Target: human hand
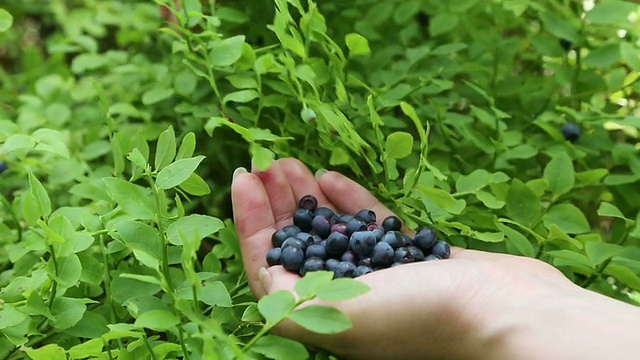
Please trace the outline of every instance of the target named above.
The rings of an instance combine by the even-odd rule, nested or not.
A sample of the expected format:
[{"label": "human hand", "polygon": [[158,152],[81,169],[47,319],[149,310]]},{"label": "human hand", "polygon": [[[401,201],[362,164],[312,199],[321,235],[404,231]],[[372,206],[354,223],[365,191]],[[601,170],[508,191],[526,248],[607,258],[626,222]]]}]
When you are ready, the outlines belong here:
[{"label": "human hand", "polygon": [[[321,335],[308,332],[292,322],[284,322],[275,329],[277,333],[349,358],[489,358],[518,356],[527,343],[538,336],[542,342],[545,334],[554,334],[562,327],[555,326],[551,319],[536,320],[532,317],[573,311],[578,300],[589,306],[604,301],[602,297],[578,288],[552,266],[538,260],[503,254],[497,254],[454,248],[450,259],[409,264],[374,272],[357,278],[372,288],[369,292],[353,300],[330,303],[351,318],[353,328],[337,335]],[[293,159],[277,160],[266,172],[245,173],[237,170],[232,187],[232,198],[235,224],[239,235],[247,275],[252,292],[258,298],[279,290],[293,290],[299,276],[278,266],[266,268],[266,252],[272,248],[271,236],[274,231],[292,223],[292,214],[297,207],[299,198],[307,194],[315,195],[319,204],[346,213],[354,213],[363,208],[372,209],[380,219],[393,214],[360,185],[336,172],[325,172],[317,180],[300,161]],[[536,358],[534,348],[527,357]],[[561,333],[554,340],[562,339]]]}]

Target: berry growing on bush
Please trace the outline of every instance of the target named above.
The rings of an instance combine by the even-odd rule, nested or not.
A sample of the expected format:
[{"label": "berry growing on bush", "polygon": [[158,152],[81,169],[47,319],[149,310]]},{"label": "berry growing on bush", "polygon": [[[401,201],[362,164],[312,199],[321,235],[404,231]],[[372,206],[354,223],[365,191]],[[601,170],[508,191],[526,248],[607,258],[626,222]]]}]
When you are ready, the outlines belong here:
[{"label": "berry growing on bush", "polygon": [[574,142],[578,140],[581,134],[581,131],[579,126],[575,123],[571,122],[568,122],[563,125],[561,131],[565,139],[571,142]]},{"label": "berry growing on bush", "polygon": [[335,278],[361,276],[379,270],[414,262],[447,259],[450,255],[451,249],[448,243],[438,239],[435,230],[429,227],[422,227],[413,238],[400,232],[403,223],[397,216],[389,216],[380,223],[376,223],[376,213],[369,209],[362,209],[354,215],[338,214],[326,207],[318,207],[317,199],[311,195],[304,195],[299,202],[299,207],[293,214],[294,225],[285,226],[272,234],[271,241],[274,247],[267,254],[267,262],[269,266],[281,265],[286,269],[304,276],[308,272],[323,270],[333,271]]},{"label": "berry growing on bush", "polygon": [[8,165],[4,162],[0,162],[0,174],[1,174],[7,170],[8,170]]}]

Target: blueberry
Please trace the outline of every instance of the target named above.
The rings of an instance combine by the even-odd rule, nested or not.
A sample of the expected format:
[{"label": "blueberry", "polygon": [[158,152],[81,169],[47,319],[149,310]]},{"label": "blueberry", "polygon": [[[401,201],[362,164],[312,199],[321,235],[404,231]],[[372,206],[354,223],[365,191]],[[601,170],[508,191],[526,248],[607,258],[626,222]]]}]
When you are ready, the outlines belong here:
[{"label": "blueberry", "polygon": [[326,249],[329,256],[334,257],[338,257],[348,249],[349,243],[349,237],[343,234],[336,232],[330,234],[326,241]]},{"label": "blueberry", "polygon": [[300,249],[304,252],[307,248],[308,247],[308,243],[300,239],[294,237],[290,237],[285,240],[282,244],[281,248],[283,249],[289,247],[296,247]]},{"label": "blueberry", "polygon": [[425,260],[425,256],[423,251],[419,248],[415,246],[408,246],[407,248],[409,252],[415,261],[421,261]]},{"label": "blueberry", "polygon": [[300,231],[300,232],[295,235],[294,238],[299,239],[303,241],[308,245],[314,244],[315,240],[314,236],[308,233],[309,232]]},{"label": "blueberry", "polygon": [[324,260],[316,257],[312,257],[305,260],[304,263],[300,269],[300,275],[303,276],[308,272],[324,270],[325,268],[325,264]]},{"label": "blueberry", "polygon": [[378,266],[385,267],[390,266],[394,261],[394,249],[388,243],[384,242],[380,242],[375,245],[373,250],[371,258],[374,266]]},{"label": "blueberry", "polygon": [[311,211],[312,211],[316,210],[318,203],[317,198],[312,195],[305,195],[300,199],[299,204],[299,208],[307,209]]},{"label": "blueberry", "polygon": [[430,254],[426,256],[424,260],[425,261],[441,260],[442,258],[440,256],[432,254]]},{"label": "blueberry", "polygon": [[367,223],[359,219],[356,218],[352,218],[354,219],[349,220],[346,225],[346,235],[351,236],[354,232],[367,230],[366,229],[367,227]]},{"label": "blueberry", "polygon": [[281,264],[281,251],[282,249],[278,247],[269,250],[266,257],[268,265],[270,266],[279,265]]},{"label": "blueberry", "polygon": [[440,240],[436,242],[436,244],[432,247],[431,252],[432,254],[440,257],[443,259],[445,259],[449,258],[451,253],[451,248],[450,246],[447,242]]},{"label": "blueberry", "polygon": [[292,237],[302,231],[298,226],[294,225],[288,225],[282,228],[282,230],[289,236],[287,237]]},{"label": "blueberry", "polygon": [[375,237],[377,242],[381,241],[385,233],[381,228],[377,228],[379,229],[375,229],[371,230],[372,233]]},{"label": "blueberry", "polygon": [[326,207],[318,207],[313,213],[314,216],[316,216],[320,215],[325,217],[328,219],[332,218],[335,213],[334,212],[334,211]]},{"label": "blueberry", "polygon": [[288,246],[281,249],[281,262],[283,267],[287,270],[292,271],[299,272],[300,269],[304,261],[304,253],[302,249],[298,247],[294,246]]},{"label": "blueberry", "polygon": [[409,236],[405,234],[401,234],[401,237],[403,242],[403,246],[407,247],[410,246],[415,246],[415,243],[413,239]]},{"label": "blueberry", "polygon": [[318,244],[314,244],[309,246],[308,247],[305,254],[306,258],[310,258],[315,257],[323,259],[323,260],[327,258],[327,252],[324,246]]},{"label": "blueberry", "polygon": [[356,265],[350,262],[344,262],[344,261],[339,263],[336,267],[335,272],[335,278],[349,278],[353,277],[356,269]]},{"label": "blueberry", "polygon": [[307,232],[311,231],[312,227],[313,212],[311,210],[305,209],[300,208],[295,211],[293,218],[295,225],[299,227],[302,231]]},{"label": "blueberry", "polygon": [[376,213],[369,209],[363,209],[358,212],[354,217],[361,220],[367,224],[376,222]]},{"label": "blueberry", "polygon": [[346,250],[341,256],[340,260],[343,262],[349,262],[355,264],[358,262],[358,257],[355,253],[350,250]]},{"label": "blueberry", "polygon": [[402,223],[400,219],[398,217],[394,216],[390,216],[386,218],[382,221],[382,226],[385,232],[394,231],[400,231],[402,227]]},{"label": "blueberry", "polygon": [[573,46],[573,44],[572,42],[564,38],[559,40],[559,43],[562,48],[567,51],[571,50]]},{"label": "blueberry", "polygon": [[432,228],[428,227],[424,227],[418,231],[414,238],[415,246],[419,247],[422,250],[426,252],[436,243],[437,239],[436,233]]},{"label": "blueberry", "polygon": [[290,237],[283,229],[279,229],[281,230],[278,230],[272,234],[271,241],[274,247],[281,247],[283,242],[288,238]]},{"label": "blueberry", "polygon": [[369,266],[357,266],[355,270],[353,276],[353,277],[357,277],[373,272],[373,269]]},{"label": "blueberry", "polygon": [[568,122],[563,125],[561,131],[565,139],[571,142],[576,142],[579,138],[581,134],[581,131],[579,126],[575,123],[572,122]]},{"label": "blueberry", "polygon": [[357,264],[359,266],[364,266],[373,267],[373,262],[371,257],[360,258]]},{"label": "blueberry", "polygon": [[331,233],[331,229],[332,225],[329,220],[325,217],[321,215],[316,215],[313,219],[311,225],[312,225],[312,229],[319,237],[325,238]]},{"label": "blueberry", "polygon": [[336,272],[335,271],[337,267],[340,263],[340,260],[331,258],[325,261],[325,266],[326,270],[332,271]]},{"label": "blueberry", "polygon": [[349,221],[355,217],[353,215],[345,214],[340,214],[339,218],[338,219],[337,223],[342,223],[346,224]]},{"label": "blueberry", "polygon": [[390,232],[385,233],[381,240],[379,241],[383,242],[388,243],[394,250],[405,245],[404,242],[404,238],[403,240],[402,234],[396,231],[388,231]]},{"label": "blueberry", "polygon": [[344,223],[337,223],[333,225],[330,230],[331,233],[336,232],[343,234],[346,234],[346,224]]},{"label": "blueberry", "polygon": [[402,263],[404,264],[414,262],[414,258],[406,247],[401,247],[397,249],[396,249],[394,253],[394,261],[397,263]]},{"label": "blueberry", "polygon": [[1,174],[8,170],[8,165],[4,162],[0,162],[0,174]]},{"label": "blueberry", "polygon": [[372,252],[377,242],[375,235],[369,231],[359,231],[353,233],[350,238],[349,243],[349,249],[359,256],[364,257],[369,256]]}]

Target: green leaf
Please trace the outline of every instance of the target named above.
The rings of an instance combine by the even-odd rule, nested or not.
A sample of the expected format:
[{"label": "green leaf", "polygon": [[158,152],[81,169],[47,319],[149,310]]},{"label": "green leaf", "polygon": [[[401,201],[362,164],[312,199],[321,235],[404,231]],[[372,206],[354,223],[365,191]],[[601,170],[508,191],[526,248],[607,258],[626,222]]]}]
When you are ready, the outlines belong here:
[{"label": "green leaf", "polygon": [[511,219],[528,227],[532,226],[540,219],[542,212],[540,203],[540,199],[536,196],[534,192],[521,181],[517,179],[514,179],[507,193],[506,202],[506,209],[507,213]]},{"label": "green leaf", "polygon": [[58,329],[66,329],[78,323],[82,318],[86,310],[86,303],[95,302],[90,300],[64,297],[59,297],[54,302],[51,311],[55,318],[52,322],[53,326]]},{"label": "green leaf", "polygon": [[[97,358],[102,352],[104,345],[103,339],[99,338],[94,338],[74,346],[69,349],[69,354],[71,359]],[[108,328],[104,327],[108,332]]]},{"label": "green leaf", "polygon": [[268,169],[275,157],[275,155],[272,151],[257,144],[252,144],[251,147],[252,162],[256,167],[260,171],[264,171]]},{"label": "green leaf", "polygon": [[28,319],[27,315],[19,311],[10,305],[5,305],[0,311],[0,330],[17,325]]},{"label": "green leaf", "polygon": [[[158,262],[162,255],[162,250],[163,244],[158,231],[154,228],[142,222],[125,220],[116,223],[116,229],[120,237],[127,247],[133,251],[137,258],[145,263],[145,265],[156,268]],[[147,258],[138,253],[141,251],[153,257],[152,263],[149,263]]]},{"label": "green leaf", "polygon": [[593,9],[587,13],[586,18],[595,24],[612,25],[620,25],[625,23],[630,13],[636,9],[636,5],[628,1],[612,0],[598,1]]},{"label": "green leaf", "polygon": [[174,94],[174,90],[170,88],[154,88],[145,92],[142,96],[142,103],[145,105],[152,105],[162,101],[170,97]]},{"label": "green leaf", "polygon": [[175,157],[176,160],[180,160],[180,159],[192,157],[195,150],[196,142],[196,135],[192,132],[188,132],[183,138],[181,142],[180,148],[179,148],[176,156]]},{"label": "green leaf", "polygon": [[352,327],[352,324],[348,317],[335,308],[317,305],[310,305],[295,311],[288,317],[290,319],[308,330],[321,334],[333,334],[342,332]]},{"label": "green leaf", "polygon": [[606,260],[618,255],[624,251],[625,247],[615,244],[594,241],[590,241],[585,244],[585,252],[587,256],[595,266],[600,264]]},{"label": "green leaf", "polygon": [[181,95],[186,97],[192,94],[196,88],[198,79],[192,72],[186,70],[179,73],[176,76],[174,80],[174,88],[177,93]]},{"label": "green leaf", "polygon": [[456,14],[444,13],[439,13],[431,19],[430,24],[430,32],[432,36],[437,36],[451,31],[457,27],[461,19]]},{"label": "green leaf", "polygon": [[316,296],[321,299],[327,301],[338,301],[352,299],[368,292],[370,289],[367,285],[362,282],[351,279],[337,279],[319,287],[317,290]]},{"label": "green leaf", "polygon": [[194,172],[200,163],[205,157],[203,156],[196,156],[196,157],[178,160],[162,169],[158,174],[156,180],[156,185],[162,189],[169,189],[179,185],[188,179],[190,175]]},{"label": "green leaf", "polygon": [[53,153],[58,155],[64,158],[68,159],[70,155],[67,146],[63,140],[64,138],[61,132],[55,130],[42,128],[37,130],[32,134],[32,138],[36,141],[36,146],[35,144],[34,150],[39,151],[44,151]]},{"label": "green leaf", "polygon": [[194,173],[189,176],[189,178],[183,182],[178,186],[186,192],[191,195],[198,196],[208,195],[211,191],[206,181],[196,173]]},{"label": "green leaf", "polygon": [[80,279],[82,272],[81,262],[76,254],[72,254],[58,259],[57,274],[53,267],[54,264],[51,260],[48,264],[51,268],[50,275],[58,281],[59,290],[61,291],[72,287],[76,285]]},{"label": "green leaf", "polygon": [[551,160],[544,169],[544,176],[555,199],[568,192],[573,188],[575,181],[575,173],[573,163],[566,152],[561,152]]},{"label": "green leaf", "polygon": [[597,211],[598,216],[619,218],[628,221],[633,221],[631,220],[626,218],[622,212],[614,205],[606,202],[602,202],[599,207]]},{"label": "green leaf", "polygon": [[21,134],[13,134],[7,138],[2,146],[2,151],[6,153],[22,150],[31,150],[35,148],[36,144],[36,140],[31,137],[32,136]]},{"label": "green leaf", "polygon": [[492,209],[500,209],[504,207],[506,203],[503,201],[497,199],[493,194],[483,191],[476,191],[475,194],[476,198],[482,202],[487,208]]},{"label": "green leaf", "polygon": [[468,175],[464,175],[460,176],[456,182],[456,191],[459,193],[472,193],[477,191],[483,188],[488,185],[491,181],[491,174],[487,171],[483,169],[477,169]]},{"label": "green leaf", "polygon": [[2,8],[0,8],[0,32],[4,32],[8,30],[12,26],[13,22],[13,17],[9,12]]},{"label": "green leaf", "polygon": [[620,45],[617,43],[605,45],[591,51],[589,53],[584,59],[584,64],[591,67],[600,68],[606,68],[618,62],[621,56]]},{"label": "green leaf", "polygon": [[370,53],[370,50],[368,40],[363,36],[357,33],[349,33],[345,35],[345,41],[347,46],[349,50],[349,56],[352,57],[352,56],[365,55]]},{"label": "green leaf", "polygon": [[309,359],[309,354],[304,345],[298,342],[285,338],[274,335],[265,335],[258,340],[251,350],[268,358],[279,360],[279,359],[302,360]]},{"label": "green leaf", "polygon": [[[581,250],[584,248],[583,244],[578,240],[571,237],[565,232],[556,224],[551,224],[549,227],[549,236],[550,241],[556,242],[561,241],[569,244],[573,247]],[[567,248],[566,244],[560,244],[560,246]]]},{"label": "green leaf", "polygon": [[56,344],[49,344],[36,349],[28,348],[23,349],[32,360],[67,360],[65,349]]},{"label": "green leaf", "polygon": [[135,321],[134,325],[138,327],[150,329],[156,331],[166,331],[170,330],[180,323],[180,319],[175,315],[171,312],[166,310],[150,310],[140,315]]},{"label": "green leaf", "polygon": [[331,282],[333,278],[334,273],[330,271],[316,271],[308,273],[298,281],[295,285],[295,290],[299,297],[304,299],[311,298],[315,296],[318,289],[323,286]]},{"label": "green leaf", "polygon": [[535,251],[531,243],[524,235],[517,231],[503,224],[496,222],[496,224],[500,230],[505,234],[506,238],[506,242],[514,247],[521,254],[528,257],[535,257]]},{"label": "green leaf", "polygon": [[564,260],[565,263],[572,266],[576,266],[583,267],[589,269],[593,269],[593,265],[591,261],[584,255],[573,251],[567,250],[555,250],[546,252],[546,254],[551,256],[556,259]]},{"label": "green leaf", "polygon": [[295,305],[295,300],[294,296],[291,292],[283,290],[279,290],[261,298],[258,303],[258,309],[262,315],[267,321],[269,323],[274,324],[279,322],[289,315],[289,314],[293,309]]},{"label": "green leaf", "polygon": [[549,209],[543,220],[545,227],[549,228],[553,224],[557,225],[561,230],[569,234],[579,234],[588,232],[590,228],[589,224],[586,218],[579,208],[572,204],[558,204]]},{"label": "green leaf", "polygon": [[231,102],[246,103],[258,98],[259,95],[257,91],[253,90],[242,90],[230,93],[229,93],[223,97],[223,102]]},{"label": "green leaf", "polygon": [[168,128],[159,135],[156,147],[155,158],[155,169],[159,171],[168,165],[172,162],[176,154],[176,139],[173,127],[171,126]]},{"label": "green leaf", "polygon": [[155,215],[155,207],[150,190],[117,178],[104,178],[103,180],[108,190],[110,197],[118,203],[122,208],[124,212],[138,219],[152,219]]},{"label": "green leaf", "polygon": [[209,54],[209,65],[216,67],[226,67],[232,65],[238,61],[242,55],[243,46],[245,39],[245,35],[237,35],[214,43]]},{"label": "green leaf", "polygon": [[182,239],[180,235],[188,239],[197,238],[198,241],[208,236],[217,232],[224,227],[224,223],[220,219],[205,215],[193,214],[182,218],[181,218],[169,226],[167,230],[167,235],[169,242],[175,245],[182,245]]},{"label": "green leaf", "polygon": [[548,11],[540,12],[540,17],[547,31],[558,38],[567,40],[572,42],[576,42],[579,37],[578,32],[574,24],[570,22],[567,18],[562,18]]},{"label": "green leaf", "polygon": [[385,145],[385,158],[390,157],[396,159],[400,159],[410,155],[413,147],[413,137],[408,133],[399,131],[391,134],[387,137]]},{"label": "green leaf", "polygon": [[33,173],[29,172],[28,175],[30,188],[30,192],[36,202],[39,212],[40,216],[44,217],[48,216],[51,212],[51,201],[47,192],[40,181],[37,179]]},{"label": "green leaf", "polygon": [[208,305],[212,306],[231,307],[233,304],[231,298],[227,289],[222,282],[218,281],[207,281],[203,283],[199,300]]}]

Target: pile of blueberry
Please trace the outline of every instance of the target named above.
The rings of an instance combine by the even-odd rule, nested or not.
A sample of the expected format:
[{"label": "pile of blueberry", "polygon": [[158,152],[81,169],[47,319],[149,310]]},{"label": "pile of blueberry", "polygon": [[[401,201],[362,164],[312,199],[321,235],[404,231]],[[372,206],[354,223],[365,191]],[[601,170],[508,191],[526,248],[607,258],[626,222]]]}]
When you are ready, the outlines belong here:
[{"label": "pile of blueberry", "polygon": [[317,199],[311,195],[305,195],[300,199],[299,206],[293,216],[294,223],[274,232],[271,239],[274,246],[267,254],[268,266],[281,265],[287,270],[298,273],[303,276],[308,272],[323,270],[333,271],[336,278],[349,277],[357,277],[374,271],[414,262],[445,259],[450,256],[451,249],[448,243],[438,239],[434,229],[427,227],[421,228],[413,238],[400,232],[402,225],[401,220],[394,216],[387,217],[381,224],[376,222],[376,215],[372,210],[364,209],[354,215],[338,214],[326,207],[318,207]]}]

